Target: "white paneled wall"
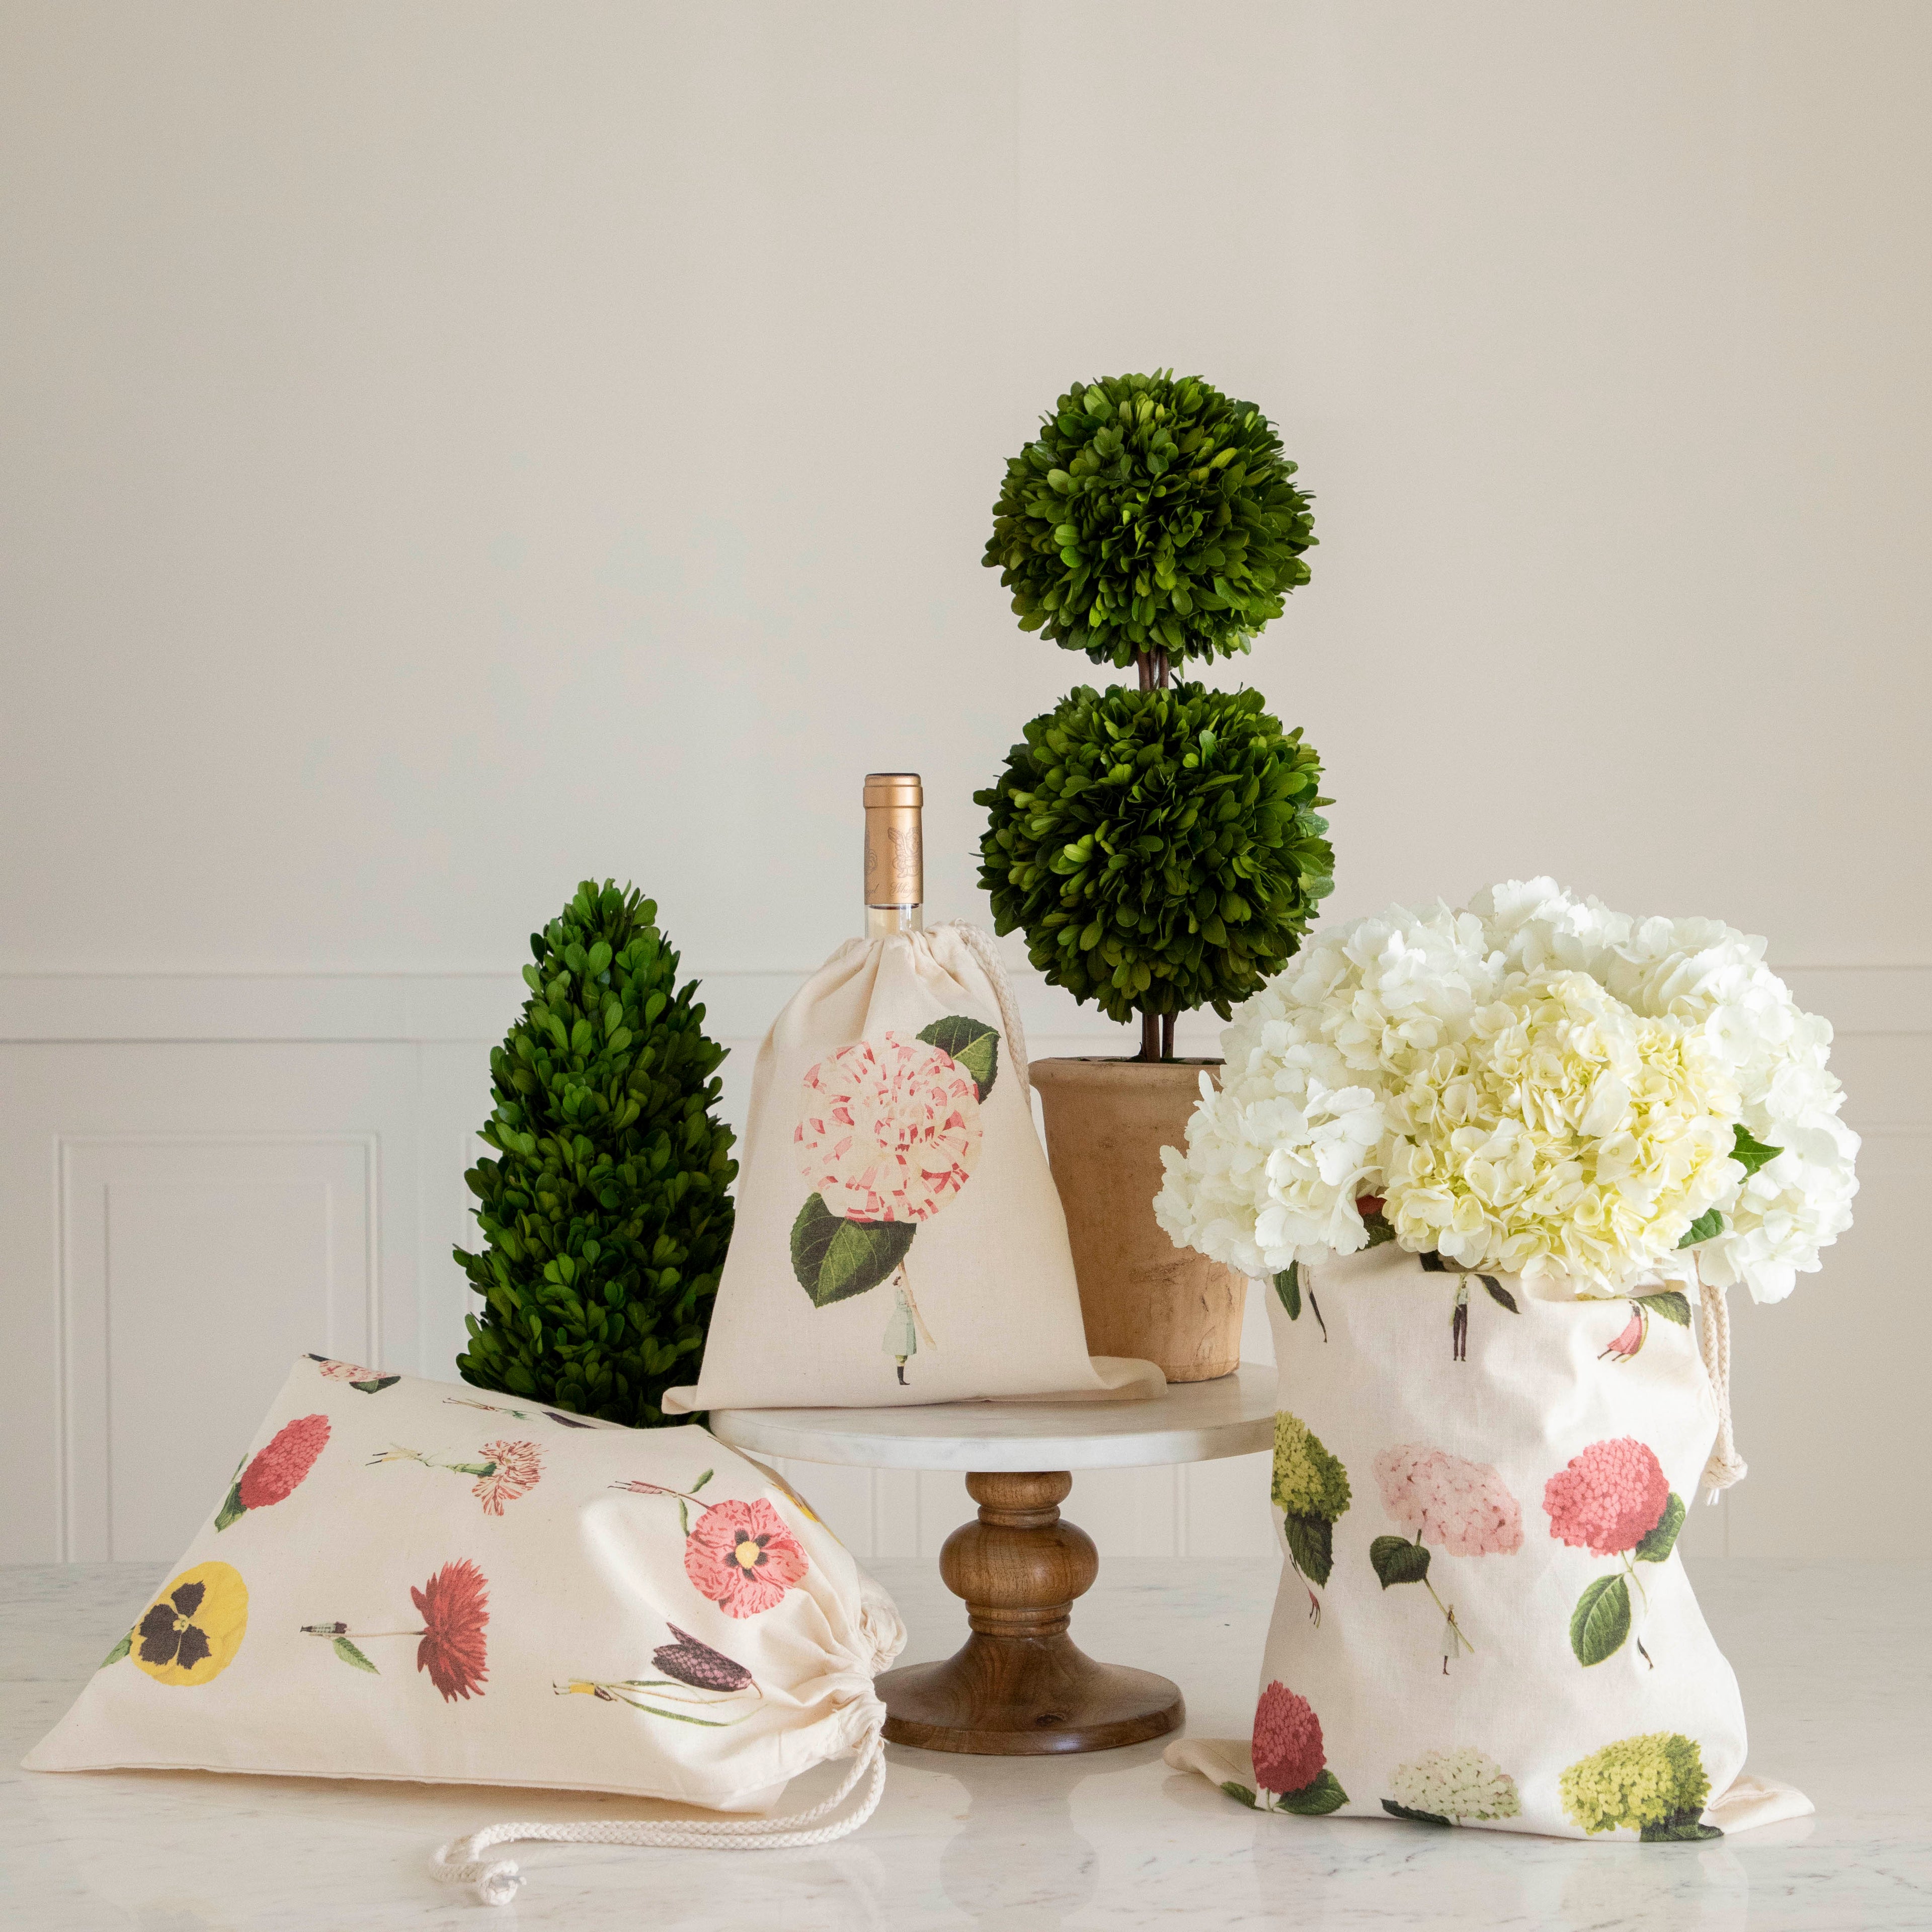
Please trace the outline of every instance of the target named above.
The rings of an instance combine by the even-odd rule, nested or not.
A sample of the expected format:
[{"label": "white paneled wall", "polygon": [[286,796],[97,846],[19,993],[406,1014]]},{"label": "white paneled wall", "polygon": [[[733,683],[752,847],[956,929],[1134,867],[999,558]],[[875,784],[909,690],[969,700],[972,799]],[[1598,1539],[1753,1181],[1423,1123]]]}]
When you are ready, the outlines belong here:
[{"label": "white paneled wall", "polygon": [[[293,1355],[314,1348],[452,1379],[469,1291],[448,1251],[472,1232],[463,1177],[488,1106],[488,1053],[523,994],[512,976],[370,976],[323,978],[0,976],[0,1289],[9,1349],[0,1424],[0,1561],[170,1559],[212,1505]],[[1921,1292],[1912,1205],[1932,1180],[1932,1033],[1900,1033],[1894,1015],[1926,1011],[1932,973],[1918,969],[1821,969],[1792,975],[1800,998],[1834,1018],[1852,1121],[1868,1136],[1858,1226],[1786,1304],[1737,1311],[1738,1430],[1754,1474],[1719,1510],[1695,1511],[1688,1549],[1702,1556],[1815,1554],[1823,1524],[1838,1555],[1881,1556],[1932,1536],[1932,1509],[1913,1473],[1932,1449],[1918,1379],[1932,1350],[1932,1303]],[[1068,1508],[1111,1555],[1253,1553],[1273,1561],[1263,1457],[1217,1464],[1079,1475]],[[788,1472],[860,1555],[931,1555],[970,1509],[958,1476],[788,1466]],[[705,982],[712,1031],[728,1042],[724,1109],[742,1124],[758,1037],[796,976],[714,974]],[[1034,1052],[1119,1051],[1118,1030],[1084,1018],[1049,988],[1020,982]],[[1251,1295],[1246,1352],[1267,1358],[1265,1312]],[[1213,1021],[1184,1028],[1183,1051],[1212,1051]]]}]

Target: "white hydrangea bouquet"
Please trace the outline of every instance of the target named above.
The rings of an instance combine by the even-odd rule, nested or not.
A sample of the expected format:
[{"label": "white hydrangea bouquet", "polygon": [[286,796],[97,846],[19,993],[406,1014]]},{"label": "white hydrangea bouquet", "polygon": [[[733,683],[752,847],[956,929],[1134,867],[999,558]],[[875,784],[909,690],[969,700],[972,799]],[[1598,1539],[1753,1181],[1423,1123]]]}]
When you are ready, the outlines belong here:
[{"label": "white hydrangea bouquet", "polygon": [[1837,1118],[1843,1091],[1827,1068],[1829,1024],[1802,1010],[1764,961],[1765,943],[1713,920],[1634,920],[1541,879],[1498,885],[1461,910],[1396,908],[1316,934],[1284,972],[1239,1010],[1222,1038],[1225,1066],[1218,1090],[1205,1076],[1184,1151],[1168,1149],[1156,1216],[1174,1241],[1257,1276],[1390,1240],[1474,1272],[1490,1268],[1594,1297],[1682,1276],[1687,1261],[1715,1288],[1743,1282],[1759,1301],[1781,1299],[1850,1222],[1858,1138]]}]

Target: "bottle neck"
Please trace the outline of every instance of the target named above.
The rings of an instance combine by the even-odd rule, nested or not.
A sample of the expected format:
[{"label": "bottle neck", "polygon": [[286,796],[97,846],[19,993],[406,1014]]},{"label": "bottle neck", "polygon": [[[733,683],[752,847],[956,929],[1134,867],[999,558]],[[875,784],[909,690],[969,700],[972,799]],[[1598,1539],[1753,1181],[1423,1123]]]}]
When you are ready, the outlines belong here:
[{"label": "bottle neck", "polygon": [[909,773],[868,774],[865,784],[864,898],[867,938],[922,930],[923,872],[922,826],[922,790],[918,776]]}]

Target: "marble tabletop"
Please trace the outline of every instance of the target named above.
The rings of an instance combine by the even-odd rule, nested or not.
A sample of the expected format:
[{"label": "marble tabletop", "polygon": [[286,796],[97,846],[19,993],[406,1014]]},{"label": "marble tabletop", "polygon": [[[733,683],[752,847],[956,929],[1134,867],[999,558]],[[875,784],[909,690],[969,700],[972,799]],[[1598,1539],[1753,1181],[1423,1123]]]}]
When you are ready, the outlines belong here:
[{"label": "marble tabletop", "polygon": [[[424,1859],[435,1842],[494,1820],[649,1816],[650,1805],[616,1798],[179,1773],[25,1774],[17,1760],[59,1714],[159,1579],[150,1565],[0,1569],[0,1924],[12,1932],[454,1932],[457,1928],[676,1928],[685,1932],[1248,1932],[1262,1928],[1404,1932],[1421,1928],[1531,1932],[1924,1932],[1932,1916],[1932,1667],[1924,1640],[1932,1567],[1730,1561],[1695,1570],[1709,1621],[1738,1670],[1752,1720],[1752,1768],[1796,1781],[1816,1802],[1817,1816],[1705,1845],[1592,1844],[1358,1820],[1256,1814],[1160,1761],[1163,1742],[1068,1759],[962,1758],[893,1747],[884,1804],[861,1832],[818,1849],[741,1854],[519,1845],[527,1882],[513,1906],[494,1911],[433,1884]],[[1095,1655],[1130,1657],[1181,1682],[1196,1735],[1235,1736],[1246,1726],[1277,1568],[1271,1551],[1249,1564],[1139,1558],[1082,1600],[1081,1637]],[[926,1562],[873,1566],[902,1604],[916,1655],[945,1654],[964,1636],[964,1611]],[[838,1772],[826,1766],[795,1783],[787,1806],[813,1802]]]},{"label": "marble tabletop", "polygon": [[712,1432],[742,1450],[823,1463],[970,1472],[1046,1471],[1186,1463],[1252,1453],[1272,1447],[1276,1376],[1272,1364],[1245,1363],[1233,1374],[1201,1382],[1171,1384],[1160,1396],[1143,1399],[962,1402],[862,1409],[819,1408],[718,1410],[709,1417]]}]

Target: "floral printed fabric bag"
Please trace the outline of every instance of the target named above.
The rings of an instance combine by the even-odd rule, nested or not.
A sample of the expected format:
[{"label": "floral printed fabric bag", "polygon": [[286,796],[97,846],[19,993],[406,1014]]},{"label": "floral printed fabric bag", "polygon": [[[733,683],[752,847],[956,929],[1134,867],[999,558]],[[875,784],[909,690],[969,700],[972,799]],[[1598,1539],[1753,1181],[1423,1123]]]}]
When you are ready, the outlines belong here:
[{"label": "floral printed fabric bag", "polygon": [[667,1393],[670,1413],[745,1406],[880,1406],[996,1397],[1157,1394],[1165,1382],[1153,1364],[1088,1356],[1063,1211],[1033,1119],[1024,1040],[992,941],[974,927],[952,925],[847,943],[807,983],[776,1020],[758,1056],[735,1226],[698,1384]]},{"label": "floral printed fabric bag", "polygon": [[490,1844],[520,1837],[624,1844],[754,1847],[823,1842],[865,1821],[883,1786],[882,1706],[872,1683],[904,1640],[894,1606],[788,1486],[696,1426],[634,1431],[508,1397],[309,1357],[296,1364],[220,1505],[65,1717],[24,1762],[30,1771],[160,1767],[612,1792],[738,1814],[769,1810],[791,1778],[826,1760],[856,1754],[850,1775],[832,1798],[802,1817],[492,1827],[437,1854],[436,1874],[506,1903],[519,1882],[514,1863],[483,1859]]},{"label": "floral printed fabric bag", "polygon": [[1675,1543],[1718,1432],[1718,1406],[1691,1328],[1688,1285],[1645,1284],[1626,1300],[1581,1300],[1522,1277],[1466,1274],[1390,1244],[1286,1271],[1270,1301],[1282,1387],[1271,1492],[1286,1567],[1267,1644],[1252,1746],[1186,1740],[1168,1754],[1259,1809],[1396,1818],[1574,1837],[1623,1832],[1646,1839],[1702,1838],[1810,1810],[1798,1792],[1744,1775],[1745,1724],[1736,1679],[1703,1622]]}]

